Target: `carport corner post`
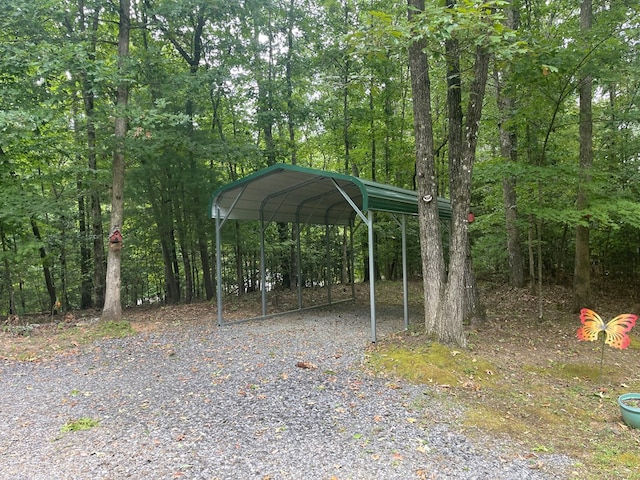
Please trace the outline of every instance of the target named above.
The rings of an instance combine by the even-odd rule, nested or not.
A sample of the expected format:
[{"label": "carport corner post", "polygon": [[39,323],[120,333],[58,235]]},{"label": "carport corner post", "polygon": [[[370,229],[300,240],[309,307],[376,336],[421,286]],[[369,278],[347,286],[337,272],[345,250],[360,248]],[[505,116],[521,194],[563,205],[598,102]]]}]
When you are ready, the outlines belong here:
[{"label": "carport corner post", "polygon": [[373,242],[374,242],[373,233],[374,212],[370,209],[368,211],[368,239],[369,261],[370,298],[371,331],[371,339],[372,343],[376,343],[376,319],[375,296],[375,266]]},{"label": "carport corner post", "polygon": [[223,317],[222,292],[222,274],[221,270],[222,266],[221,257],[221,232],[220,211],[219,207],[215,204],[215,220],[216,242],[216,283],[217,307],[218,313],[217,317],[218,323],[218,327],[222,327]]}]

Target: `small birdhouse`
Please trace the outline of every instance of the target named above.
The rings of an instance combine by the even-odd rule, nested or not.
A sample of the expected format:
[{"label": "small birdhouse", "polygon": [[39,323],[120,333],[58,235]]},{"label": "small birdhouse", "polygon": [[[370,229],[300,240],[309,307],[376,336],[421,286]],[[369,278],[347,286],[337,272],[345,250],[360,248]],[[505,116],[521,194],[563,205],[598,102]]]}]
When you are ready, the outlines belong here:
[{"label": "small birdhouse", "polygon": [[468,223],[473,223],[475,220],[475,216],[473,212],[469,212],[468,215]]},{"label": "small birdhouse", "polygon": [[110,234],[109,238],[109,242],[113,244],[117,244],[122,243],[123,239],[121,232],[117,229],[116,229]]},{"label": "small birdhouse", "polygon": [[111,233],[108,238],[109,242],[109,249],[111,250],[118,251],[122,249],[123,243],[123,237],[119,229],[115,228]]}]

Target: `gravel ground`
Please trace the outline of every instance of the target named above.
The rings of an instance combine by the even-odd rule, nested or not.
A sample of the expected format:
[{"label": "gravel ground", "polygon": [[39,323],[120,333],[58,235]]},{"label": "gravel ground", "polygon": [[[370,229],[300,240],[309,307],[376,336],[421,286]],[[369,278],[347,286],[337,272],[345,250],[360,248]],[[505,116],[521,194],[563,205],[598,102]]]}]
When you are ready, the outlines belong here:
[{"label": "gravel ground", "polygon": [[[370,333],[367,312],[352,307],[292,314],[272,319],[225,326],[193,326],[169,329],[164,333],[145,334],[97,343],[79,353],[40,363],[6,362],[0,366],[0,478],[5,479],[308,479],[553,479],[570,477],[571,459],[557,455],[528,455],[514,447],[490,439],[480,445],[455,431],[442,407],[426,388],[370,376],[361,367]],[[82,418],[99,420],[99,426],[88,430],[62,432],[64,424]],[[401,329],[401,321],[383,313],[378,322],[378,334]],[[428,420],[441,417],[442,423]]]}]

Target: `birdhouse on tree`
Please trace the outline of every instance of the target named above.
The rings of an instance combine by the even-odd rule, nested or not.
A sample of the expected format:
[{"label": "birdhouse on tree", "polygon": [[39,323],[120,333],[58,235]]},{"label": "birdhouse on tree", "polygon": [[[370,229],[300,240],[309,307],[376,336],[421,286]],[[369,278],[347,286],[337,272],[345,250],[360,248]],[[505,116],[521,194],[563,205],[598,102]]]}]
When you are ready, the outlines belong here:
[{"label": "birdhouse on tree", "polygon": [[116,249],[122,249],[123,237],[119,229],[117,228],[116,228],[110,233],[109,238],[109,247],[115,250]]}]

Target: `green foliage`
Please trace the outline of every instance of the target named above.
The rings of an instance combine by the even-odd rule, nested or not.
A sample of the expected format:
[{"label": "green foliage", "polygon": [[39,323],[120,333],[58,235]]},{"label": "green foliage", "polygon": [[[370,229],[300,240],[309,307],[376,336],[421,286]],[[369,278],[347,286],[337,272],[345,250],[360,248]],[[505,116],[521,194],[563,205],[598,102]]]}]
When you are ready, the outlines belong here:
[{"label": "green foliage", "polygon": [[[509,122],[517,135],[518,162],[506,162],[499,157],[498,110],[492,89],[488,92],[475,172],[473,200],[477,221],[471,228],[474,262],[481,274],[502,275],[507,271],[501,179],[516,179],[520,237],[525,242],[530,224],[542,220],[544,268],[572,271],[573,227],[589,225],[597,272],[632,282],[640,278],[636,246],[640,224],[640,186],[636,51],[638,11],[623,1],[598,10],[589,36],[580,31],[575,5],[563,2],[523,5],[511,2],[464,0],[447,9],[443,2],[427,2],[427,11],[408,25],[406,3],[386,1],[248,2],[242,4],[211,2],[203,6],[184,1],[136,3],[127,76],[131,87],[127,157],[122,285],[126,305],[207,297],[206,283],[213,278],[213,229],[208,217],[209,195],[219,186],[277,161],[351,173],[410,189],[414,187],[415,162],[407,45],[416,37],[426,39],[432,74],[431,82],[440,194],[448,191],[445,40],[454,39],[460,44],[464,91],[477,45],[492,50],[495,72],[510,71],[503,90],[517,100]],[[118,78],[116,60],[117,10],[86,3],[83,8],[53,0],[5,0],[0,6],[0,190],[0,314],[50,310],[42,267],[47,266],[63,310],[77,308],[87,282],[95,300],[94,270],[106,231],[113,136],[114,101]],[[223,230],[223,283],[232,292],[239,263],[246,283],[255,288],[259,246],[256,225],[241,225]],[[587,182],[578,173],[577,78],[587,71],[594,79],[594,166]],[[326,254],[324,228],[309,227],[303,234],[302,266],[310,285],[322,281]],[[398,277],[399,233],[394,220],[382,217],[376,232],[381,277]],[[284,276],[293,239],[268,227],[268,261],[275,279]],[[336,230],[331,236],[333,278],[342,277],[342,234]],[[356,278],[365,278],[363,230],[356,230],[354,252]],[[574,209],[578,186],[587,188],[591,202],[583,212]],[[410,242],[410,275],[419,276],[419,244]],[[505,25],[513,7],[521,24],[511,29]],[[33,235],[31,220],[40,228],[40,240]],[[417,226],[409,225],[409,236],[417,235]],[[93,215],[91,208],[97,201],[100,211]],[[240,250],[231,245],[240,238]]]}]

